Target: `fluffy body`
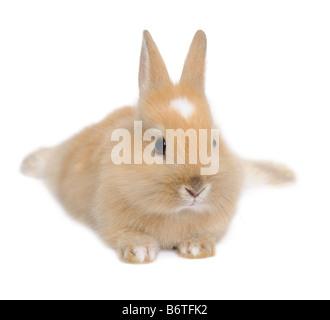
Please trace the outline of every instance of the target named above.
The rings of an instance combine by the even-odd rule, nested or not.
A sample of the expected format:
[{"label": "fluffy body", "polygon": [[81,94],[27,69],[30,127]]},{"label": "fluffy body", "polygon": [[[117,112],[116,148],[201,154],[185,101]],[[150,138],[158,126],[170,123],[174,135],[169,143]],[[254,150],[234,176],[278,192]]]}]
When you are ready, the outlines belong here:
[{"label": "fluffy body", "polygon": [[[69,140],[54,148],[42,149],[28,156],[23,163],[22,170],[28,175],[43,179],[62,204],[73,217],[94,229],[107,244],[117,250],[120,258],[125,262],[136,263],[145,263],[152,262],[160,249],[177,249],[180,256],[188,258],[203,258],[215,255],[215,244],[226,232],[236,207],[242,189],[249,177],[254,177],[266,183],[281,183],[293,180],[293,174],[285,167],[242,160],[233,154],[221,137],[219,148],[220,169],[218,173],[212,176],[200,176],[201,164],[169,165],[148,165],[144,164],[114,165],[111,159],[111,151],[115,143],[111,141],[111,134],[115,129],[124,128],[130,131],[133,139],[134,120],[143,120],[143,129],[156,128],[162,131],[165,136],[165,129],[215,129],[214,123],[204,91],[204,79],[206,40],[204,32],[198,31],[193,41],[185,65],[181,80],[178,84],[173,84],[169,79],[165,65],[149,33],[145,31],[142,48],[139,79],[140,91],[140,99],[137,107],[127,107],[116,110],[101,122],[86,129]],[[191,194],[201,192],[197,198],[193,198]]]}]

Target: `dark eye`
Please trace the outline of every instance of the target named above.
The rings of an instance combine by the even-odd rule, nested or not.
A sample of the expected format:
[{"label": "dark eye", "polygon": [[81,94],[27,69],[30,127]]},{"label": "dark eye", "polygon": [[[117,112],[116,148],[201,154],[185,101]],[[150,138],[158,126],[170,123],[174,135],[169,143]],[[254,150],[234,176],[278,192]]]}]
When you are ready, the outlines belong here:
[{"label": "dark eye", "polygon": [[213,147],[216,147],[217,145],[217,143],[215,139],[213,139]]},{"label": "dark eye", "polygon": [[155,146],[155,150],[156,154],[161,155],[165,155],[166,153],[166,140],[163,138],[158,138],[156,141]]}]

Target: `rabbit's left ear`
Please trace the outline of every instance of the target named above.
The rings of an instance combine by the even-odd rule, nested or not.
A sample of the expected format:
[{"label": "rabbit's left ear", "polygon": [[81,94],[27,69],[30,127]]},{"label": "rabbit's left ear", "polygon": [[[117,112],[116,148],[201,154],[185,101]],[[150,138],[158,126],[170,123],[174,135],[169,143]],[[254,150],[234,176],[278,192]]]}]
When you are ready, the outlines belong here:
[{"label": "rabbit's left ear", "polygon": [[205,65],[207,45],[207,41],[206,36],[204,32],[200,30],[195,35],[193,40],[188,54],[185,63],[181,78],[181,83],[185,83],[193,86],[198,89],[202,91],[204,90],[205,74]]},{"label": "rabbit's left ear", "polygon": [[144,30],[143,36],[143,40],[140,61],[139,79],[139,83],[140,95],[143,95],[152,90],[155,90],[163,86],[165,86],[171,83],[166,66],[156,45],[149,32]]}]

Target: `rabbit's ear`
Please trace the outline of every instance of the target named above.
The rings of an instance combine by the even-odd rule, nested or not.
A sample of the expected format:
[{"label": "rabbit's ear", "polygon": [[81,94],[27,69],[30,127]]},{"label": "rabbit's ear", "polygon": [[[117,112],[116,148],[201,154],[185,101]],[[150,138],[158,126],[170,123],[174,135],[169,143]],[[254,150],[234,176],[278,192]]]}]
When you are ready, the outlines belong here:
[{"label": "rabbit's ear", "polygon": [[200,30],[195,35],[193,40],[188,54],[185,63],[181,78],[181,83],[185,83],[193,86],[201,90],[204,90],[205,70],[205,64],[207,45],[207,41],[206,36],[204,32]]},{"label": "rabbit's ear", "polygon": [[144,31],[140,61],[139,80],[139,84],[140,94],[143,95],[149,91],[154,90],[162,86],[167,85],[171,83],[168,73],[167,69],[163,60],[156,45],[148,31]]}]

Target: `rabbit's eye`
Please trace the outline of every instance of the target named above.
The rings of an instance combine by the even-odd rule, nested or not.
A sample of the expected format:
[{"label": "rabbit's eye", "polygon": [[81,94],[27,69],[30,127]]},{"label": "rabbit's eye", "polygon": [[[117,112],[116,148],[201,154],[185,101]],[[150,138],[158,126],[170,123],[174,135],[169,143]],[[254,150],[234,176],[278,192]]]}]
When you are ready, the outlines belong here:
[{"label": "rabbit's eye", "polygon": [[217,143],[215,139],[213,139],[213,147],[216,147],[217,145]]},{"label": "rabbit's eye", "polygon": [[161,155],[165,155],[166,153],[166,140],[164,138],[160,138],[156,140],[155,146],[155,150],[156,154]]}]

